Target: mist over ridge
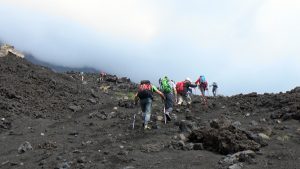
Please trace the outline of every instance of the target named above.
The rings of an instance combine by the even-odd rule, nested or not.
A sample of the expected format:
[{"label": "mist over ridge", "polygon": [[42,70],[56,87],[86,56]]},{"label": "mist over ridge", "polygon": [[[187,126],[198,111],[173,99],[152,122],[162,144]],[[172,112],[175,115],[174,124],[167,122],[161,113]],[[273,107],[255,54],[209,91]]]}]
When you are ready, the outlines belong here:
[{"label": "mist over ridge", "polygon": [[[85,14],[75,13],[83,3],[83,1],[74,2],[69,9],[65,8],[63,1],[53,1],[54,4],[61,3],[60,9],[48,8],[44,12],[45,6],[32,0],[25,4],[21,2],[3,0],[0,4],[0,18],[6,25],[0,27],[0,39],[15,46],[19,50],[31,53],[39,59],[52,64],[70,67],[90,67],[103,70],[119,76],[126,76],[137,82],[143,79],[148,79],[156,83],[159,77],[167,75],[176,81],[182,80],[189,76],[193,81],[197,79],[199,75],[205,75],[210,83],[214,81],[218,82],[221,94],[230,95],[255,91],[259,93],[287,91],[300,84],[300,73],[298,65],[300,51],[295,44],[299,44],[300,34],[295,28],[299,27],[299,22],[293,22],[300,16],[297,2],[263,1],[242,2],[230,1],[216,4],[193,1],[183,4],[179,2],[160,2],[156,1],[144,3],[136,1],[131,2],[126,9],[122,9],[122,13],[118,13],[112,2],[97,7],[107,8],[107,15],[89,7],[93,5],[82,6],[82,10],[91,10]],[[36,9],[28,4],[37,4]],[[50,0],[43,3],[48,4]],[[115,1],[122,4],[123,2]]]}]

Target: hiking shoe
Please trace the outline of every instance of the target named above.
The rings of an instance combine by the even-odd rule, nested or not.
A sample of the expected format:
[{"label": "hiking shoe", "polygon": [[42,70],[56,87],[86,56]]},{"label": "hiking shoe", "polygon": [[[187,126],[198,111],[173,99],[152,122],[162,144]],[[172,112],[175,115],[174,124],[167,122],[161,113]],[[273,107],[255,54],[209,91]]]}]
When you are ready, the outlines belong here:
[{"label": "hiking shoe", "polygon": [[144,128],[144,130],[150,130],[152,128],[148,125],[145,125]]},{"label": "hiking shoe", "polygon": [[169,113],[170,112],[166,112],[165,114],[167,121],[171,121],[171,117]]}]

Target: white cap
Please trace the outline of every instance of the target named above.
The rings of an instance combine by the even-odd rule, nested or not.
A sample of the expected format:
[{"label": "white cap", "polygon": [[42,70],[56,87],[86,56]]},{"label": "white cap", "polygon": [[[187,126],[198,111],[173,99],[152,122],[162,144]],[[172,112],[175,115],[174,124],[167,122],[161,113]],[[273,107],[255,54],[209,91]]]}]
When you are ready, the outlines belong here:
[{"label": "white cap", "polygon": [[188,77],[184,80],[189,81],[191,82],[191,79]]}]

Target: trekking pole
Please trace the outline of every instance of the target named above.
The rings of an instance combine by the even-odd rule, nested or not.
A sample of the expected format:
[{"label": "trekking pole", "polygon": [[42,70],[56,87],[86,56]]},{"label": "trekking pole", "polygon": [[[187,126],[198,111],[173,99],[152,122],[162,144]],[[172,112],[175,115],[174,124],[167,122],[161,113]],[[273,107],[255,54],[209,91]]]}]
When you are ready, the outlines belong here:
[{"label": "trekking pole", "polygon": [[132,129],[136,128],[135,127],[136,116],[136,112],[133,117]]},{"label": "trekking pole", "polygon": [[[136,128],[135,127],[136,117],[136,113],[134,113],[132,125],[132,129]],[[138,109],[138,113],[139,115],[139,111]]]},{"label": "trekking pole", "polygon": [[164,107],[164,121],[166,125],[166,114],[165,105]]}]

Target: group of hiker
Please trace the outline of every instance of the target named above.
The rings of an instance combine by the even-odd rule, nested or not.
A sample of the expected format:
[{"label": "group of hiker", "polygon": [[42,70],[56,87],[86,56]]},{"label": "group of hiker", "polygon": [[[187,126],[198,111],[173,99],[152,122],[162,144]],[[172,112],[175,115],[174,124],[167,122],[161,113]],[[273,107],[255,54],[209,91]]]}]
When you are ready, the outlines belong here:
[{"label": "group of hiker", "polygon": [[[207,105],[207,100],[205,95],[205,91],[208,91],[208,83],[205,78],[205,76],[200,76],[193,84],[191,79],[187,77],[184,81],[181,81],[176,83],[172,80],[166,76],[159,79],[159,83],[160,87],[159,89],[152,84],[149,80],[142,80],[139,86],[138,91],[135,96],[135,104],[137,104],[139,100],[142,112],[143,122],[144,129],[150,129],[150,126],[148,124],[150,120],[153,98],[153,94],[156,93],[161,97],[164,102],[164,110],[165,124],[167,121],[171,121],[172,118],[171,115],[175,104],[182,106],[185,101],[187,107],[191,107],[192,100],[191,98],[192,88],[196,89],[198,87],[201,93],[201,97],[204,105]],[[213,95],[216,96],[217,89],[218,87],[216,81],[211,85],[213,88]]]},{"label": "group of hiker", "polygon": [[[159,79],[159,89],[148,80],[142,80],[139,85],[138,91],[135,96],[135,105],[139,101],[142,112],[143,122],[144,129],[150,129],[149,122],[151,117],[151,113],[153,98],[153,94],[156,93],[161,97],[164,103],[164,115],[165,123],[172,120],[172,112],[175,105],[181,106],[185,103],[188,108],[191,108],[192,100],[191,96],[193,92],[193,89],[196,89],[198,87],[201,93],[201,100],[204,105],[207,106],[207,101],[205,93],[208,91],[208,83],[205,78],[206,77],[201,75],[194,83],[188,76],[185,80],[175,83],[175,81],[170,79],[166,76]],[[209,86],[212,87],[212,92],[215,97],[216,95],[218,87],[216,82],[214,82]],[[99,82],[104,81],[107,75],[105,72],[101,72],[99,78]],[[80,71],[81,80],[84,81],[84,73]]]}]

